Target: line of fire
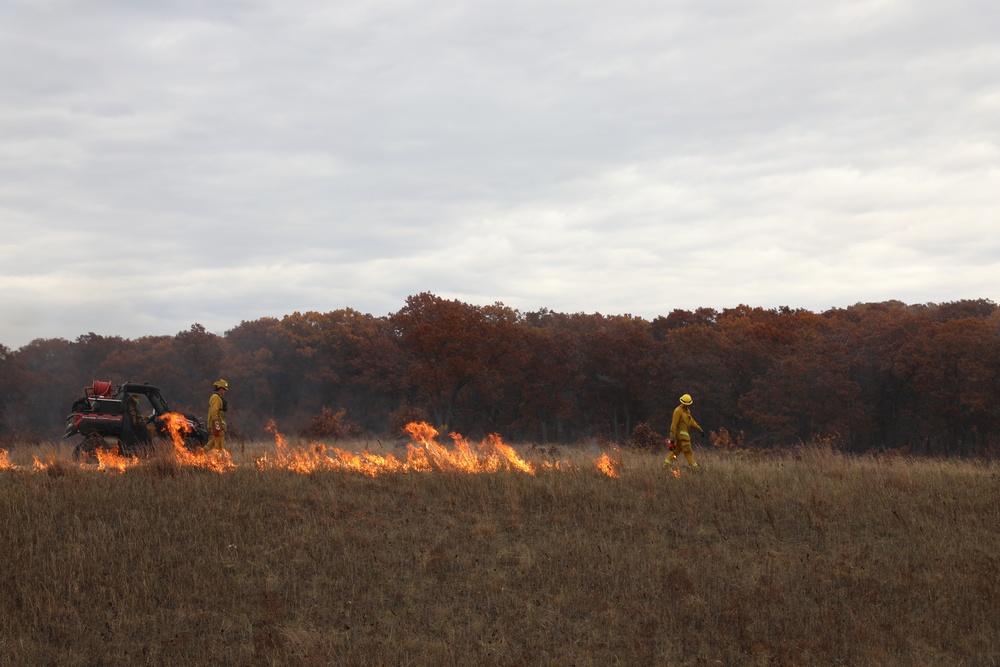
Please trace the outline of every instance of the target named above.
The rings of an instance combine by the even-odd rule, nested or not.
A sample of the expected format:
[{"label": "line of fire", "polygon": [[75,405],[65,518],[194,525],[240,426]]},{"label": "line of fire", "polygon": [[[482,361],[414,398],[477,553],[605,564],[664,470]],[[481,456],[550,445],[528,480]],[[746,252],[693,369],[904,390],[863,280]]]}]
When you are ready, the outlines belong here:
[{"label": "line of fire", "polygon": [[[272,420],[265,429],[274,436],[273,451],[264,451],[246,463],[260,470],[284,470],[305,474],[328,471],[360,474],[371,477],[389,474],[444,473],[477,474],[511,473],[533,475],[539,472],[560,472],[579,471],[583,465],[565,459],[533,461],[525,458],[494,433],[476,445],[455,432],[451,434],[452,446],[437,443],[438,431],[425,422],[411,422],[403,429],[412,441],[406,445],[405,457],[368,451],[355,452],[314,442],[304,446],[290,445]],[[164,417],[173,447],[164,453],[178,465],[225,473],[239,468],[230,452],[222,450],[191,449],[185,439],[190,422],[183,414],[167,413]],[[95,450],[96,461],[72,463],[88,470],[119,472],[147,463],[148,459],[121,454],[115,446],[108,450]],[[29,466],[15,466],[6,450],[0,449],[0,470],[44,471],[57,462],[57,456],[51,455],[42,461],[36,455]],[[620,477],[621,458],[605,452],[588,463],[598,473],[614,478]]]}]

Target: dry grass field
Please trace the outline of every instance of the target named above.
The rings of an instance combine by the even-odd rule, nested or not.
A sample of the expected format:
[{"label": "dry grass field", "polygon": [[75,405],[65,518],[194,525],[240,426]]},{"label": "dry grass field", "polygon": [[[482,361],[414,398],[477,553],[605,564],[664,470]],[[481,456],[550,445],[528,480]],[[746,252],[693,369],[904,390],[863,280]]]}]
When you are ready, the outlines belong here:
[{"label": "dry grass field", "polygon": [[255,463],[265,443],[234,452],[234,466],[222,473],[180,463],[169,452],[120,471],[78,466],[56,445],[45,451],[15,448],[6,460],[17,467],[0,470],[0,664],[15,665],[989,665],[1000,663],[1000,466],[994,463],[845,457],[818,446],[782,457],[750,458],[701,451],[702,472],[666,473],[654,454],[620,453],[620,477],[602,474],[586,453],[571,454],[569,467],[475,473],[430,469],[376,475],[326,469],[306,474]]}]

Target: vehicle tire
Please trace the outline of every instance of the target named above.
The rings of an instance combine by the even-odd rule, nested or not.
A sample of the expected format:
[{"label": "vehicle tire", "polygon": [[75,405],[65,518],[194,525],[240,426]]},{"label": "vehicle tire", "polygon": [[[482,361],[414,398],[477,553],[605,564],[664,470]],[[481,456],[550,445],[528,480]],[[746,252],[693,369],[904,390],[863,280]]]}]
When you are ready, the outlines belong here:
[{"label": "vehicle tire", "polygon": [[98,462],[97,449],[108,449],[106,441],[100,436],[96,435],[92,435],[87,437],[73,449],[73,460],[82,463],[96,464]]}]

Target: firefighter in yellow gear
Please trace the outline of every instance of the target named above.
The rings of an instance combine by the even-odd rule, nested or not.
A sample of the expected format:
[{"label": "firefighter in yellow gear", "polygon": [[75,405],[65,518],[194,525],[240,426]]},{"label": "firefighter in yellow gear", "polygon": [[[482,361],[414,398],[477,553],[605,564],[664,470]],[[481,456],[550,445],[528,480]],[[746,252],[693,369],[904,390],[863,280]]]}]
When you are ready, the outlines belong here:
[{"label": "firefighter in yellow gear", "polygon": [[146,442],[150,441],[157,435],[155,426],[152,422],[148,422],[141,413],[139,408],[140,398],[137,394],[131,394],[126,402],[127,410],[131,424],[133,433],[141,440]]},{"label": "firefighter in yellow gear", "polygon": [[139,407],[140,399],[138,395],[132,394],[128,397],[126,404],[128,414],[133,427],[138,428],[144,428],[144,420],[140,412]]},{"label": "firefighter in yellow gear", "polygon": [[676,445],[669,453],[663,463],[665,469],[669,468],[677,457],[679,449],[683,453],[688,464],[692,469],[698,470],[699,466],[694,457],[691,442],[690,430],[694,429],[703,434],[703,429],[696,421],[691,413],[690,407],[694,402],[689,394],[685,394],[680,397],[680,404],[674,409],[671,426],[670,436]]},{"label": "firefighter in yellow gear", "polygon": [[225,438],[227,431],[225,416],[228,404],[224,397],[228,390],[229,386],[227,381],[220,379],[213,384],[214,391],[210,397],[206,423],[210,433],[210,437],[206,445],[206,450],[218,449],[225,450]]}]

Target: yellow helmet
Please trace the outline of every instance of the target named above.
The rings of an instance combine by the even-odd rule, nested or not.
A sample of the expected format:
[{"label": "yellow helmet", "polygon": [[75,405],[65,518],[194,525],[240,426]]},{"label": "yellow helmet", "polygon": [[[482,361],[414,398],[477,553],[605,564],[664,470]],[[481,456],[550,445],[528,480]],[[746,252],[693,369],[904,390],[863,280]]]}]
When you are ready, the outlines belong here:
[{"label": "yellow helmet", "polygon": [[218,389],[218,388],[227,389],[228,391],[229,384],[228,386],[228,382],[223,379],[220,379],[215,382],[213,386]]},{"label": "yellow helmet", "polygon": [[680,403],[684,405],[688,406],[692,405],[693,401],[692,397],[689,394],[685,394],[680,397]]}]

